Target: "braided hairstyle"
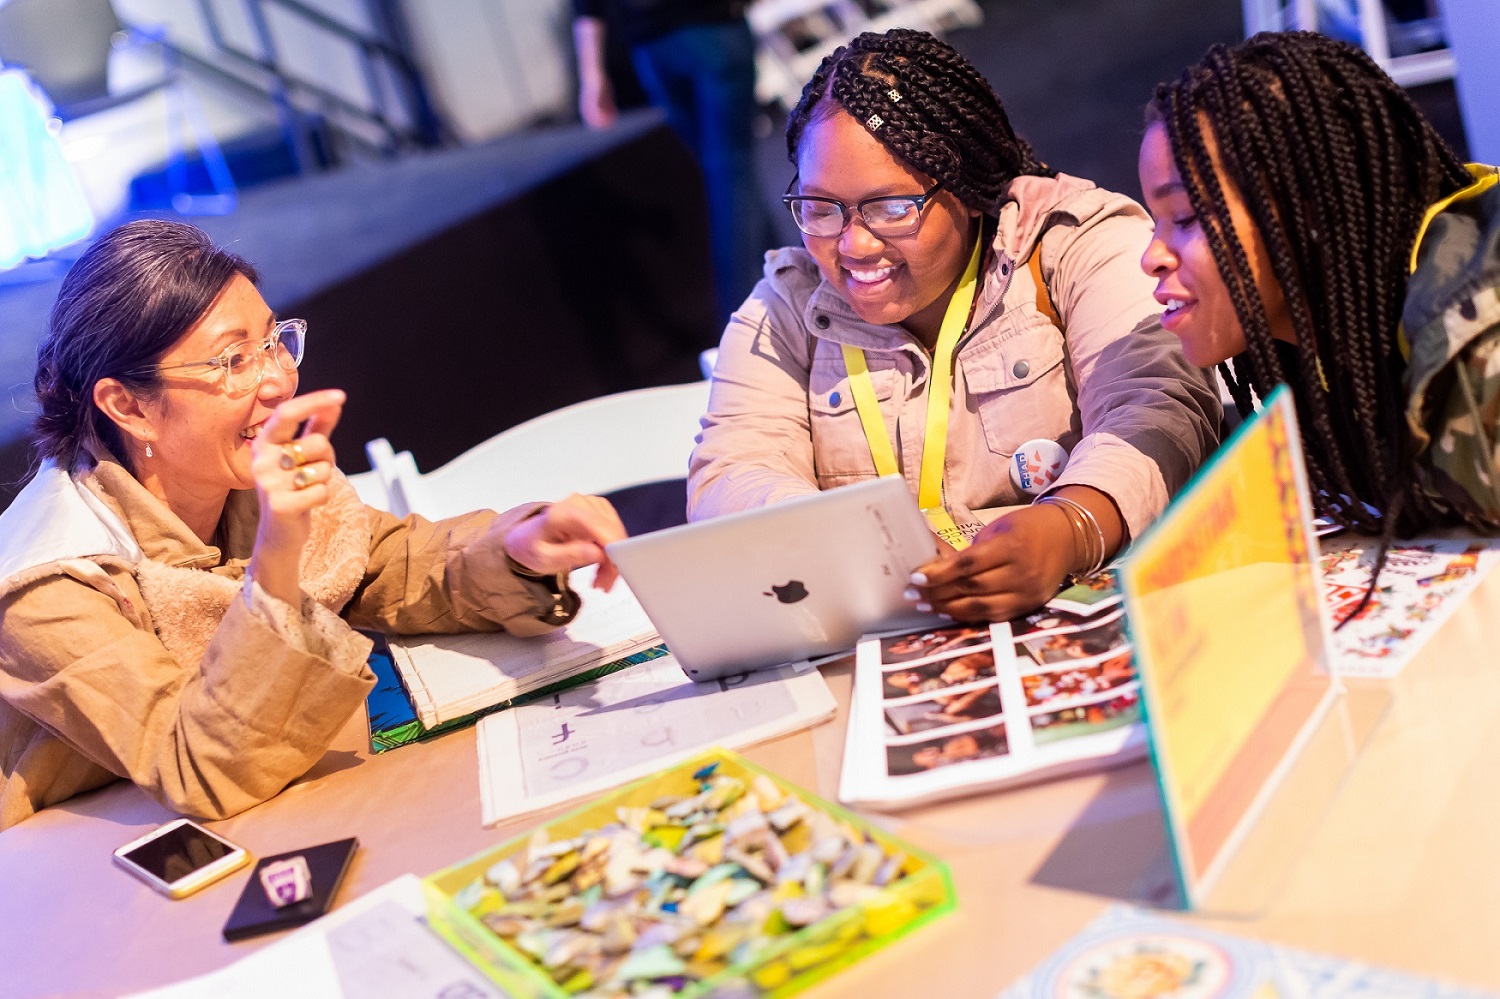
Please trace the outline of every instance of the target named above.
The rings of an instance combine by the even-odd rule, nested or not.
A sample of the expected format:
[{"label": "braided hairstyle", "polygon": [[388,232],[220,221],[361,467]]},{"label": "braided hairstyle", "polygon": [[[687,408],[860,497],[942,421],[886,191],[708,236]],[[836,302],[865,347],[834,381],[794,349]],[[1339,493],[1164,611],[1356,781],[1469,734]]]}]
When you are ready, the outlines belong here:
[{"label": "braided hairstyle", "polygon": [[[1175,82],[1160,84],[1147,111],[1148,123],[1164,123],[1176,165],[1244,332],[1247,348],[1222,370],[1242,416],[1282,381],[1291,385],[1301,419],[1306,464],[1317,510],[1347,528],[1382,536],[1381,558],[1392,537],[1456,519],[1421,489],[1413,472],[1415,458],[1405,420],[1404,362],[1396,338],[1408,281],[1408,259],[1426,206],[1470,182],[1464,165],[1402,90],[1360,49],[1312,32],[1262,33],[1236,46],[1217,45]],[[1226,199],[1234,187],[1264,242],[1274,277],[1284,292],[1296,345],[1273,343],[1266,306],[1254,284],[1246,248],[1235,234]]]},{"label": "braided hairstyle", "polygon": [[1055,172],[1039,160],[1029,144],[1017,136],[996,93],[978,71],[950,46],[924,31],[893,29],[883,33],[863,33],[825,58],[809,81],[788,120],[786,134],[789,159],[795,164],[800,139],[809,125],[841,108],[857,121],[895,157],[943,184],[965,207],[989,216],[998,216],[1009,183],[1019,175],[1055,176]]},{"label": "braided hairstyle", "polygon": [[255,269],[239,256],[215,247],[204,232],[190,225],[166,220],[140,220],[121,226],[101,237],[80,256],[64,279],[51,315],[48,333],[40,345],[34,384],[40,407],[34,428],[36,457],[53,460],[66,471],[104,451],[128,461],[118,426],[93,403],[94,386],[105,377],[116,379],[137,393],[148,395],[155,389],[156,375],[139,373],[160,360],[201,318],[236,274],[257,282]]}]

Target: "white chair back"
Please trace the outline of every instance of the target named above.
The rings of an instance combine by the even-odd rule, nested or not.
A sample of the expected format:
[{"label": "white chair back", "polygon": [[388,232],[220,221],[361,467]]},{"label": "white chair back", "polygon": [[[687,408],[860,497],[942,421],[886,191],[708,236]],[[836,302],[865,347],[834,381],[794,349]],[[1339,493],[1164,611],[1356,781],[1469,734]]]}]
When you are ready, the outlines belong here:
[{"label": "white chair back", "polygon": [[386,484],[393,512],[404,515],[413,511],[433,520],[483,508],[503,510],[528,501],[557,499],[570,493],[602,494],[646,483],[683,478],[708,399],[707,381],[629,391],[582,402],[536,418],[498,434],[430,473],[419,473],[409,451],[396,453],[384,438],[366,445],[373,466]]},{"label": "white chair back", "polygon": [[361,502],[376,509],[389,510],[391,505],[388,493],[377,472],[374,470],[345,476],[354,488]]}]

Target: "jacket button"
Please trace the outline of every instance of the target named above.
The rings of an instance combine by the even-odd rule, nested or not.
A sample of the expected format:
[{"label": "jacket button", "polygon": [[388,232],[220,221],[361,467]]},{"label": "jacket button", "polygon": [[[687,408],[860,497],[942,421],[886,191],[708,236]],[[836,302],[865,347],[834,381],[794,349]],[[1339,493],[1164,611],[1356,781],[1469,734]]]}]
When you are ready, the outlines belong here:
[{"label": "jacket button", "polygon": [[830,320],[826,315],[820,314],[815,317],[814,322],[815,326],[820,329],[825,330],[830,327]]},{"label": "jacket button", "polygon": [[1015,363],[1012,369],[1013,376],[1017,378],[1025,378],[1029,373],[1030,368],[1028,362],[1024,360],[1020,360]]},{"label": "jacket button", "polygon": [[1000,266],[1000,273],[1004,276],[1008,276],[1010,268],[1009,262],[1003,262]]}]

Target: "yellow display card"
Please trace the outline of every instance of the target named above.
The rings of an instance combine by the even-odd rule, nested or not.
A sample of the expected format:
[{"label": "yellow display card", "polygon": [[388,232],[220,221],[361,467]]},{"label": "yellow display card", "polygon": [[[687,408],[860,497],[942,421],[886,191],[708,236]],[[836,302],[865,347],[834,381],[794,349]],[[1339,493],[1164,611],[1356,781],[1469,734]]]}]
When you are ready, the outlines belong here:
[{"label": "yellow display card", "polygon": [[1208,891],[1284,770],[1329,704],[1335,687],[1321,611],[1309,499],[1292,396],[1283,387],[1246,423],[1131,552],[1120,573],[1139,664],[1153,757],[1161,784],[1180,889],[1191,906]]}]

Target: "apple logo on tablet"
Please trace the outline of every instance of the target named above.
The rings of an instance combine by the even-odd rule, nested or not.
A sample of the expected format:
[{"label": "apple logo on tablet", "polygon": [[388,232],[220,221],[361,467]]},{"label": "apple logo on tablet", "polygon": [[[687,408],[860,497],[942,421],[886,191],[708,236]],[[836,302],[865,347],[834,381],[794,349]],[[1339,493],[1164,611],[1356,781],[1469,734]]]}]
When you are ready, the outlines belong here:
[{"label": "apple logo on tablet", "polygon": [[793,579],[782,585],[772,585],[770,591],[765,591],[764,595],[770,596],[774,594],[778,601],[784,604],[790,604],[803,600],[809,595],[805,586],[801,581]]}]

